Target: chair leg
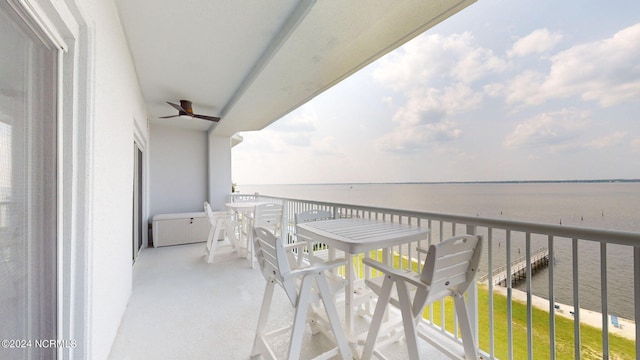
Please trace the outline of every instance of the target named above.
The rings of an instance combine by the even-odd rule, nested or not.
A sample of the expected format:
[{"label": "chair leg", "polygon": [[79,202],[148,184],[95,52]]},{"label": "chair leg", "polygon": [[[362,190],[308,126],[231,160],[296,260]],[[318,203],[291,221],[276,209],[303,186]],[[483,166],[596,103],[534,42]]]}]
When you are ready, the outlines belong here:
[{"label": "chair leg", "polygon": [[477,347],[473,333],[467,307],[465,302],[464,295],[458,295],[454,296],[454,300],[455,310],[458,317],[459,324],[461,332],[465,354],[466,359],[470,360],[473,359],[473,360],[478,359]]},{"label": "chair leg", "polygon": [[[253,230],[252,232],[253,227],[252,222],[248,223],[249,219],[243,219],[240,227],[240,242],[244,242],[239,246],[243,248],[244,255],[239,252],[239,256],[244,256],[248,260],[250,268],[254,268],[254,257]],[[243,241],[243,233],[245,237]]]},{"label": "chair leg", "polygon": [[225,229],[226,235],[231,243],[235,251],[239,253],[240,252],[238,239],[236,235],[235,228],[236,230],[235,224],[234,224],[232,219],[225,219],[224,222]]},{"label": "chair leg", "polygon": [[246,247],[247,251],[247,258],[249,262],[249,264],[252,269],[255,268],[254,253],[253,232],[254,231],[248,231],[247,238],[247,243]]},{"label": "chair leg", "polygon": [[322,301],[324,305],[338,348],[344,360],[352,359],[351,352],[339,318],[333,296],[329,288],[328,281],[324,274],[320,273],[315,275],[315,277]]},{"label": "chair leg", "polygon": [[267,322],[275,285],[276,284],[274,280],[270,280],[272,281],[267,282],[265,289],[262,303],[259,317],[257,327],[256,334],[251,354],[252,358],[253,357],[260,355],[260,351],[262,340]]},{"label": "chair leg", "polygon": [[305,276],[302,281],[298,296],[290,340],[288,356],[287,359],[292,360],[298,360],[300,355],[302,342],[303,333],[305,328],[312,287],[312,276]]},{"label": "chair leg", "polygon": [[412,307],[409,292],[405,281],[396,281],[396,285],[399,303],[403,321],[405,336],[410,360],[419,360],[419,354],[417,344],[417,336],[415,319],[413,315]]},{"label": "chair leg", "polygon": [[207,263],[211,263],[212,262],[215,255],[218,240],[222,226],[221,222],[222,220],[223,219],[218,219],[215,226],[215,231],[213,228],[213,233],[212,235],[210,230],[210,236],[209,240],[211,243],[209,247],[209,250],[207,259]]},{"label": "chair leg", "polygon": [[390,275],[386,275],[379,295],[374,313],[361,358],[361,359],[366,360],[370,359],[373,353],[374,348],[387,305],[389,302],[392,287],[395,280]]},{"label": "chair leg", "polygon": [[210,228],[207,239],[205,250],[205,254],[207,257],[211,250],[213,235],[214,231],[215,231],[215,227],[212,225]]}]

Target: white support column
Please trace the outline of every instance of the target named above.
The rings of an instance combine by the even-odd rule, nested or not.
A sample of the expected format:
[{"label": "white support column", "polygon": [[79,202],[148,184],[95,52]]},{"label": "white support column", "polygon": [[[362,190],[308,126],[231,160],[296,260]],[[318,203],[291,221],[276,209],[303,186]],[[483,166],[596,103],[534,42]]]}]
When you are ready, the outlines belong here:
[{"label": "white support column", "polygon": [[214,211],[219,210],[224,210],[227,195],[231,192],[232,184],[231,173],[232,169],[231,164],[231,138],[226,136],[219,136],[209,133],[208,138],[208,200]]}]

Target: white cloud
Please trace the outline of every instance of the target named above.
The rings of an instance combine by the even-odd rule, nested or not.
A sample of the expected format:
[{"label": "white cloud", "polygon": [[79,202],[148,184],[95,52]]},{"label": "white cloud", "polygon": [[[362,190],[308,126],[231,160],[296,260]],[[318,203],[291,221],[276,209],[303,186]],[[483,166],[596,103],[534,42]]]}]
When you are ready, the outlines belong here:
[{"label": "white cloud", "polygon": [[563,37],[559,32],[551,33],[548,29],[544,28],[534,31],[530,34],[516,41],[512,47],[508,52],[508,57],[520,57],[532,54],[539,54],[547,52],[553,49],[556,45],[562,41]]},{"label": "white cloud", "polygon": [[344,157],[344,153],[342,151],[343,145],[339,144],[338,140],[334,137],[330,136],[327,136],[312,140],[310,149],[311,155],[320,156],[325,156]]},{"label": "white cloud", "polygon": [[466,83],[476,81],[488,75],[488,74],[502,71],[507,67],[507,63],[502,59],[494,55],[492,50],[476,46],[470,43],[473,38],[471,37],[468,43],[464,43],[458,50],[456,54],[458,56],[453,65],[451,71],[451,75],[453,79]]},{"label": "white cloud", "polygon": [[286,132],[313,132],[316,130],[316,126],[318,119],[318,115],[314,112],[306,111],[304,112],[297,112],[283,118],[269,126],[268,129],[273,131]]},{"label": "white cloud", "polygon": [[550,57],[551,65],[548,74],[529,70],[517,76],[508,84],[504,88],[504,94],[508,103],[516,104],[539,105],[551,99],[566,98],[573,96],[579,96],[584,100],[598,102],[603,108],[640,98],[640,67],[637,62],[640,57],[640,23],[620,31],[613,36],[603,40],[575,46]]},{"label": "white cloud", "polygon": [[603,149],[620,144],[628,134],[623,131],[617,131],[591,139],[587,131],[592,122],[587,120],[589,113],[575,109],[563,109],[563,111],[540,114],[517,125],[513,132],[506,137],[504,146],[510,149],[521,148],[537,148],[554,152],[571,149]]},{"label": "white cloud", "polygon": [[246,145],[250,143],[252,150],[264,154],[281,154],[293,151],[300,151],[300,148],[307,148],[311,146],[316,132],[318,116],[315,112],[309,111],[300,111],[292,114],[283,118],[264,129],[258,132],[242,133],[245,138],[238,151],[242,152]]},{"label": "white cloud", "polygon": [[[544,80],[544,76],[540,73],[531,70],[527,70],[522,73],[514,77],[507,85],[502,87],[501,89],[507,103],[523,103],[531,105],[538,105],[545,101],[549,94],[542,90],[542,84]],[[496,95],[497,91],[493,94]]]},{"label": "white cloud", "polygon": [[451,141],[460,137],[461,131],[454,122],[445,120],[440,122],[416,125],[418,126],[408,126],[404,125],[397,128],[392,132],[385,135],[375,141],[375,147],[379,150],[387,152],[410,153],[431,147],[433,145]]},{"label": "white cloud", "polygon": [[480,93],[473,92],[468,86],[461,84],[446,87],[443,91],[432,88],[426,88],[420,93],[416,90],[408,100],[405,106],[399,108],[392,120],[398,125],[392,132],[379,138],[376,143],[378,149],[383,151],[400,152],[411,152],[426,148],[441,143],[445,143],[458,138],[462,132],[453,121],[449,120],[451,116],[468,111],[478,106],[483,101]]},{"label": "white cloud", "polygon": [[478,46],[470,32],[447,36],[431,35],[419,37],[380,61],[373,73],[374,79],[406,97],[406,103],[399,107],[392,119],[396,128],[376,141],[378,150],[397,152],[411,152],[444,142],[448,142],[459,137],[461,132],[451,117],[474,109],[481,105],[483,98],[482,91],[473,90],[474,82],[493,73],[506,69],[506,62],[494,55],[492,51]]},{"label": "white cloud", "polygon": [[[281,119],[270,126],[258,132],[244,133],[245,139],[244,143],[250,144],[252,151],[260,153],[261,155],[276,154],[280,156],[284,154],[295,154],[298,156],[308,158],[314,156],[345,156],[340,147],[336,137],[319,134],[318,123],[319,116],[315,111],[305,108]],[[240,152],[244,149],[239,148]]]},{"label": "white cloud", "polygon": [[449,36],[444,36],[437,34],[420,36],[405,45],[400,49],[379,60],[373,73],[374,79],[396,91],[406,93],[434,82],[449,82],[454,81],[468,83],[475,81],[490,73],[499,72],[505,69],[507,64],[504,60],[494,55],[492,50],[478,46],[472,34],[466,32],[461,34],[453,34]]},{"label": "white cloud", "polygon": [[601,149],[613,146],[618,144],[622,142],[622,140],[626,137],[627,133],[625,132],[619,131],[593,140],[585,144],[585,147],[595,148],[597,149]]},{"label": "white cloud", "polygon": [[512,149],[516,148],[531,147],[549,147],[556,150],[564,147],[571,146],[587,123],[585,119],[588,113],[574,109],[564,109],[558,112],[544,113],[518,124],[512,133],[508,134],[504,142],[505,147]]},{"label": "white cloud", "polygon": [[396,113],[393,118],[394,122],[407,125],[413,124],[432,123],[440,121],[444,118],[450,116],[468,111],[478,106],[482,101],[482,94],[474,91],[470,88],[462,84],[455,84],[440,90],[433,88],[426,88],[412,93],[405,106],[401,107]]},{"label": "white cloud", "polygon": [[385,96],[382,98],[382,102],[390,106],[393,106],[394,100],[393,102],[393,97],[389,96]]}]

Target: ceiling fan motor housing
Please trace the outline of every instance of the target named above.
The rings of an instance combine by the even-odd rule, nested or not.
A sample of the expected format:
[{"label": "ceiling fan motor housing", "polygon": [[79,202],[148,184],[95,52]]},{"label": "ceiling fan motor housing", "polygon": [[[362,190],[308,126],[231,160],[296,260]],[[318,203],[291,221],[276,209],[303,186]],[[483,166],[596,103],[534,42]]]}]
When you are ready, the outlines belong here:
[{"label": "ceiling fan motor housing", "polygon": [[193,115],[192,102],[188,100],[180,100],[180,106],[187,112],[184,114],[180,114],[183,115]]}]

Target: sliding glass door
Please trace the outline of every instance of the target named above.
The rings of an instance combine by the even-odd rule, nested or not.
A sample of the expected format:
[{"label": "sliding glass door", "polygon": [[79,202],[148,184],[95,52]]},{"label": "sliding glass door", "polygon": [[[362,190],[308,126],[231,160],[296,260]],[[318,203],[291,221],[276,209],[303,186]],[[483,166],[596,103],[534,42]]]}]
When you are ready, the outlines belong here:
[{"label": "sliding glass door", "polygon": [[143,246],[143,210],[142,206],[143,202],[143,153],[138,144],[134,141],[134,170],[133,197],[133,212],[132,221],[133,225],[132,234],[132,261],[135,262],[140,251]]},{"label": "sliding glass door", "polygon": [[38,28],[29,25],[3,1],[0,5],[0,102],[0,338],[3,342],[0,352],[0,359],[51,359],[56,357],[56,347],[44,341],[57,339],[57,293],[56,289],[57,227],[56,113],[57,79],[57,52],[33,31]]}]

